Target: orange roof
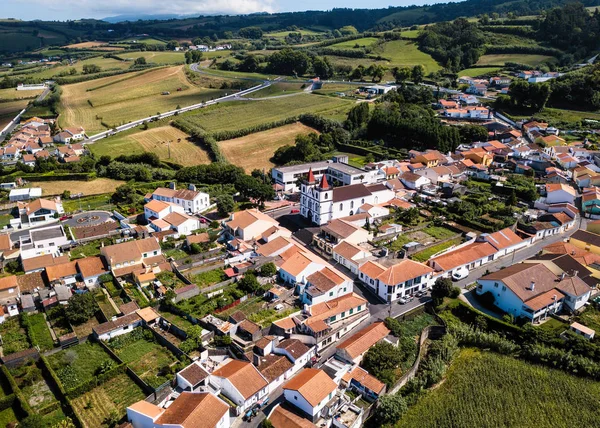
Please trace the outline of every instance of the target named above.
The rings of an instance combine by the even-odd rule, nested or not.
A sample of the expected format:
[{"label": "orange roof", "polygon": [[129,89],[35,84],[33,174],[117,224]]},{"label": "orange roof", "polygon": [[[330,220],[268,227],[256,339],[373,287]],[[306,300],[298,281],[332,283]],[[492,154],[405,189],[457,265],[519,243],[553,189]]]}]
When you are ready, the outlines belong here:
[{"label": "orange roof", "polygon": [[385,384],[380,381],[365,370],[358,366],[356,366],[352,371],[344,375],[344,379],[349,382],[352,379],[359,383],[368,389],[372,391],[377,394],[381,394],[385,389]]},{"label": "orange roof", "polygon": [[283,389],[293,390],[301,394],[312,407],[316,407],[325,400],[336,391],[337,385],[324,371],[312,368],[305,368],[285,384],[283,385]]},{"label": "orange roof", "polygon": [[287,317],[273,322],[273,324],[285,330],[287,330],[295,328],[296,324],[291,317]]},{"label": "orange roof", "polygon": [[212,428],[216,427],[221,419],[229,413],[229,406],[211,393],[197,393],[183,392],[174,401],[155,422],[157,426],[164,425],[181,426],[185,428]]},{"label": "orange roof", "polygon": [[312,316],[305,321],[309,324],[318,320],[324,320],[353,308],[364,305],[366,308],[367,301],[355,293],[350,293],[329,301],[320,303],[310,306],[309,310]]},{"label": "orange roof", "polygon": [[138,413],[148,416],[153,419],[154,419],[164,412],[165,410],[151,403],[144,400],[141,400],[132,404],[128,408],[137,412]]},{"label": "orange roof", "polygon": [[548,193],[556,191],[562,190],[567,192],[573,196],[576,196],[576,192],[574,188],[568,185],[560,183],[547,183],[545,186]]},{"label": "orange roof", "polygon": [[378,263],[373,261],[368,261],[360,267],[359,271],[366,275],[370,278],[375,279],[386,270],[385,268]]},{"label": "orange roof", "polygon": [[12,288],[16,288],[18,285],[17,278],[14,274],[9,276],[0,278],[0,290],[6,290]]},{"label": "orange roof", "polygon": [[407,281],[421,276],[433,272],[433,269],[422,263],[407,259],[403,259],[398,263],[388,268],[376,278],[387,285],[394,285],[403,283]]},{"label": "orange roof", "polygon": [[332,249],[333,251],[341,256],[345,259],[349,261],[358,254],[364,251],[359,247],[346,241],[342,241],[342,242]]},{"label": "orange roof", "polygon": [[267,382],[253,364],[238,360],[232,360],[214,371],[212,375],[228,379],[231,383],[246,400],[260,390],[268,386]]},{"label": "orange roof", "polygon": [[85,257],[87,258],[80,259],[76,261],[78,269],[81,274],[84,278],[101,275],[101,274],[108,273],[100,257]]},{"label": "orange roof", "polygon": [[161,316],[151,307],[145,307],[147,308],[140,309],[136,311],[136,312],[140,318],[141,318],[146,322],[152,322]]},{"label": "orange roof", "polygon": [[158,213],[168,208],[170,205],[166,202],[154,199],[153,199],[148,202],[148,203],[144,205],[144,209],[145,208]]},{"label": "orange roof", "polygon": [[274,428],[316,428],[316,426],[308,420],[286,409],[280,405],[277,405],[270,414],[268,418]]},{"label": "orange roof", "polygon": [[309,266],[313,261],[303,253],[298,252],[285,261],[280,267],[283,270],[293,276],[297,276]]},{"label": "orange roof", "polygon": [[267,257],[294,243],[290,239],[280,236],[260,246],[257,251],[260,254]]},{"label": "orange roof", "polygon": [[243,211],[232,214],[232,219],[225,224],[232,229],[236,229],[239,228],[244,229],[247,227],[260,220],[275,224],[278,224],[276,220],[261,212],[256,209],[251,209]]},{"label": "orange roof", "polygon": [[76,276],[78,272],[77,271],[77,262],[73,261],[56,265],[46,266],[46,274],[50,282],[54,281],[62,278]]},{"label": "orange roof", "polygon": [[345,352],[347,356],[353,360],[368,351],[369,348],[373,346],[388,335],[390,331],[383,322],[377,322],[359,331],[347,339],[337,346],[337,349]]},{"label": "orange roof", "polygon": [[430,262],[435,262],[443,271],[448,271],[460,266],[465,265],[495,254],[497,251],[492,245],[486,242],[476,242],[463,247],[430,259]]},{"label": "orange roof", "polygon": [[504,229],[491,234],[486,235],[486,241],[492,244],[496,249],[501,250],[518,244],[524,241],[509,228]]}]

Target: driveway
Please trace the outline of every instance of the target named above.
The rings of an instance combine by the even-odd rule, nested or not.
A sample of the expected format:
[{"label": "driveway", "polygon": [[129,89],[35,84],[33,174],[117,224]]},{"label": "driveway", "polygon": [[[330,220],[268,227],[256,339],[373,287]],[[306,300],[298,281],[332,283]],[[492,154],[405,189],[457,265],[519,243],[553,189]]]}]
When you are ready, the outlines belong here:
[{"label": "driveway", "polygon": [[76,214],[70,219],[64,221],[63,224],[66,224],[71,227],[96,226],[104,223],[112,218],[112,214],[107,211],[87,211],[87,212]]}]

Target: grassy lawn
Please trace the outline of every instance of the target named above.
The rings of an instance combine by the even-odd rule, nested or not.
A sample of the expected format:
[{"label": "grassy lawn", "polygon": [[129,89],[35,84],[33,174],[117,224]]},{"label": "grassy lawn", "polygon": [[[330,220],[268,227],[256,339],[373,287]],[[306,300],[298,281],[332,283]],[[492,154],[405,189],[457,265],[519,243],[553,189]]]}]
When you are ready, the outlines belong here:
[{"label": "grassy lawn", "polygon": [[[236,306],[225,311],[219,313],[219,317],[226,318],[233,313],[239,311],[243,312],[247,317],[249,317],[254,314],[256,319],[261,320],[262,316],[257,314],[261,311],[265,304],[265,302],[262,297],[253,297]],[[265,314],[268,316],[273,314]]]},{"label": "grassy lawn", "polygon": [[425,69],[425,74],[437,71],[441,69],[441,66],[429,55],[419,50],[417,44],[413,42],[405,40],[396,40],[394,41],[386,42],[383,46],[382,56],[390,59],[390,66],[397,66],[402,67],[406,66],[423,65]]},{"label": "grassy lawn", "polygon": [[18,418],[15,412],[14,407],[8,407],[0,412],[0,426],[4,427],[9,426],[9,424],[13,423],[18,421]]},{"label": "grassy lawn", "polygon": [[2,351],[3,355],[7,355],[27,349],[31,347],[26,331],[21,325],[18,317],[11,317],[1,324],[0,325],[0,333],[3,342],[2,347]]},{"label": "grassy lawn", "polygon": [[0,89],[0,101],[4,102],[5,101],[10,101],[28,99],[34,99],[43,92],[43,89],[30,90],[20,91],[14,88],[7,88],[5,89]]},{"label": "grassy lawn", "polygon": [[600,311],[591,306],[584,311],[576,318],[577,322],[597,331],[600,331]]},{"label": "grassy lawn", "polygon": [[538,328],[549,332],[558,336],[559,335],[566,330],[569,329],[569,324],[560,321],[554,318],[549,318],[542,324],[537,327]]},{"label": "grassy lawn", "polygon": [[210,286],[226,280],[227,278],[222,268],[218,268],[216,269],[191,275],[189,279],[199,287],[202,288]]},{"label": "grassy lawn", "polygon": [[[90,181],[75,181],[71,180],[59,181],[30,182],[31,187],[41,187],[44,196],[57,195],[61,195],[65,190],[69,190],[73,194],[81,193],[86,196],[103,194],[108,193],[113,193],[117,187],[125,183],[124,181],[105,178],[97,178]],[[68,202],[65,199],[63,203]]]},{"label": "grassy lawn", "polygon": [[296,136],[300,134],[306,135],[317,131],[299,122],[268,130],[255,133],[242,137],[230,140],[220,141],[218,144],[221,150],[229,162],[241,167],[248,173],[255,169],[263,169],[268,170],[275,165],[269,160],[277,149],[285,145],[294,145]]},{"label": "grassy lawn", "polygon": [[425,250],[416,253],[409,257],[414,260],[421,262],[425,262],[433,256],[438,253],[453,246],[461,243],[463,241],[459,238],[442,243],[433,246]]},{"label": "grassy lawn", "polygon": [[158,155],[161,160],[168,160],[186,166],[211,163],[207,152],[199,146],[193,143],[188,135],[176,128],[167,125],[146,130],[136,129],[132,132],[120,133],[108,138],[102,139],[95,143],[88,146],[91,152],[97,156],[108,155],[114,158],[120,155],[127,155],[146,152],[152,152]]},{"label": "grassy lawn", "polygon": [[306,88],[307,84],[303,82],[301,83],[282,83],[278,82],[274,83],[267,87],[258,91],[252,93],[248,95],[248,98],[259,98],[275,96],[301,92]]},{"label": "grassy lawn", "polygon": [[330,117],[339,115],[341,111],[345,115],[353,105],[353,102],[330,97],[307,94],[299,94],[298,96],[252,102],[230,102],[204,108],[196,112],[182,114],[178,120],[192,123],[203,128],[209,132],[243,129],[264,123],[274,122],[305,113],[314,113]]},{"label": "grassy lawn", "polygon": [[177,358],[165,347],[162,346],[153,340],[149,340],[144,336],[152,337],[151,334],[142,336],[137,329],[134,332],[120,336],[121,340],[113,340],[108,344],[122,360],[142,379],[155,388],[171,378],[170,376],[161,374],[161,370],[165,367],[177,362]]},{"label": "grassy lawn", "polygon": [[472,349],[463,349],[455,359],[448,370],[446,381],[437,388],[423,396],[402,418],[395,426],[399,428],[417,427],[510,427],[531,428],[543,426],[564,427],[589,427],[597,425],[598,411],[598,397],[600,393],[600,383],[572,376],[564,372],[530,364],[510,357]]},{"label": "grassy lawn", "polygon": [[28,317],[28,319],[30,326],[30,334],[35,342],[40,348],[42,350],[51,350],[54,346],[54,342],[51,335],[45,319],[43,313],[35,313],[37,314],[23,315]]},{"label": "grassy lawn", "polygon": [[490,55],[482,55],[476,65],[479,66],[503,66],[505,63],[510,62],[533,66],[541,65],[540,64],[550,60],[556,60],[553,56],[524,54],[490,54]]},{"label": "grassy lawn", "polygon": [[147,297],[133,284],[126,284],[125,289],[126,293],[130,299],[135,301],[141,309],[142,308],[149,306],[149,302]]},{"label": "grassy lawn", "polygon": [[415,39],[417,38],[420,32],[420,30],[409,30],[407,31],[403,31],[401,32],[401,36],[406,38]]},{"label": "grassy lawn", "polygon": [[121,418],[125,415],[127,406],[144,399],[145,395],[142,389],[124,373],[113,378],[101,385],[71,401],[75,411],[85,423],[88,428],[106,426],[105,420],[112,412],[116,412]]},{"label": "grassy lawn", "polygon": [[431,226],[424,229],[422,231],[433,237],[440,240],[446,239],[451,237],[455,235],[457,233],[453,231],[443,227],[435,226]]},{"label": "grassy lawn", "polygon": [[175,248],[173,249],[167,250],[162,253],[168,258],[171,257],[175,260],[178,260],[183,259],[189,257],[189,254],[187,253],[183,250],[179,248]]},{"label": "grassy lawn", "polygon": [[[182,107],[219,97],[224,92],[216,89],[207,89],[196,87],[190,84],[183,71],[183,66],[172,67],[108,77],[64,86],[61,101],[59,121],[62,127],[75,126],[83,126],[89,135],[141,118],[175,109],[178,105]],[[168,91],[170,95],[161,95]]]},{"label": "grassy lawn", "polygon": [[70,213],[77,211],[81,209],[96,210],[109,210],[114,209],[117,207],[110,202],[110,198],[113,192],[109,194],[104,194],[72,199],[65,199],[62,201],[65,212]]},{"label": "grassy lawn", "polygon": [[106,317],[110,320],[112,316],[118,315],[113,306],[108,299],[104,292],[95,293],[94,297],[99,306]]},{"label": "grassy lawn", "polygon": [[28,403],[34,411],[38,411],[43,408],[53,403],[58,401],[56,397],[51,389],[50,385],[42,374],[42,370],[31,360],[24,365],[10,369],[11,374],[14,378],[17,384],[23,393]]},{"label": "grassy lawn", "polygon": [[168,311],[160,311],[160,315],[167,320],[178,327],[184,330],[194,325],[189,321],[183,317]]},{"label": "grassy lawn", "polygon": [[480,68],[473,68],[465,69],[459,72],[458,75],[461,76],[477,77],[483,75],[496,73],[502,69],[501,67],[482,67]]},{"label": "grassy lawn", "polygon": [[50,365],[57,374],[66,389],[70,389],[94,377],[99,367],[106,361],[113,361],[109,355],[104,351],[100,345],[89,341],[51,355],[48,358]]},{"label": "grassy lawn", "polygon": [[352,49],[357,47],[367,47],[371,46],[376,43],[380,39],[373,37],[365,37],[357,39],[353,40],[350,40],[334,44],[328,47],[334,48],[343,49]]},{"label": "grassy lawn", "polygon": [[71,258],[72,260],[85,257],[97,256],[100,255],[100,249],[103,241],[105,245],[112,245],[112,241],[109,239],[105,239],[103,240],[99,240],[91,241],[81,245],[79,245],[71,250]]},{"label": "grassy lawn", "polygon": [[290,308],[285,310],[277,311],[274,309],[267,309],[259,310],[256,312],[251,313],[248,317],[251,321],[258,323],[262,327],[266,327],[271,325],[275,321],[286,317],[293,313],[298,311],[300,308]]}]

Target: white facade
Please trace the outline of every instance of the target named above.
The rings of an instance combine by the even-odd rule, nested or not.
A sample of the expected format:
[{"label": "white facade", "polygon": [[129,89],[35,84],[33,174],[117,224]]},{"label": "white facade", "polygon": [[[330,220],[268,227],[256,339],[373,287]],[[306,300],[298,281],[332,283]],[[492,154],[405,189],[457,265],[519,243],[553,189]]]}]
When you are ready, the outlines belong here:
[{"label": "white facade", "polygon": [[287,402],[293,405],[299,409],[304,413],[308,415],[312,415],[314,421],[315,418],[323,408],[334,396],[334,392],[332,392],[322,401],[317,405],[313,407],[299,392],[293,390],[289,390],[284,388],[284,397]]},{"label": "white facade", "polygon": [[70,242],[62,226],[60,225],[30,230],[28,235],[20,237],[21,258],[26,259],[48,254],[55,256],[60,256],[60,248]]},{"label": "white facade", "polygon": [[333,259],[340,264],[350,270],[353,274],[358,275],[358,270],[360,265],[360,261],[365,258],[370,256],[369,252],[362,250],[360,250],[357,254],[353,255],[350,259],[346,259],[345,257],[340,254],[336,252],[335,248],[334,246],[333,253]]},{"label": "white facade", "polygon": [[211,375],[210,378],[210,384],[221,390],[221,393],[237,405],[240,413],[242,413],[249,409],[260,400],[266,397],[269,393],[269,387],[268,385],[258,391],[247,399],[245,399],[241,393],[237,389],[227,378]]},{"label": "white facade", "polygon": [[546,197],[546,203],[548,204],[563,203],[567,203],[574,204],[575,196],[571,193],[565,190],[559,189],[561,190],[556,190],[549,192]]},{"label": "white facade", "polygon": [[176,204],[183,208],[187,213],[197,213],[207,209],[210,205],[210,196],[206,193],[196,191],[195,186],[190,186],[190,189],[183,189],[179,190],[162,188],[163,189],[157,189],[152,195],[152,199]]},{"label": "white facade", "polygon": [[343,283],[336,285],[332,288],[324,292],[320,292],[312,287],[310,281],[307,281],[307,285],[305,286],[301,295],[301,303],[311,305],[329,301],[353,292],[353,282],[347,278]]},{"label": "white facade", "polygon": [[34,188],[28,188],[14,189],[10,191],[9,196],[9,200],[12,202],[27,200],[38,198],[42,196],[42,189],[36,187]]}]

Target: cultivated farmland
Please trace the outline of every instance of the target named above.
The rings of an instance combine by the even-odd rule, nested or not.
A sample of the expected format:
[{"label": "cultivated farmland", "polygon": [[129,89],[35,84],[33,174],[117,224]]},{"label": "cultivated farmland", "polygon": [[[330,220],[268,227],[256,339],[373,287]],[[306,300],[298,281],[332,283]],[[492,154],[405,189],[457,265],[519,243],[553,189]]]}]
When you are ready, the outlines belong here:
[{"label": "cultivated farmland", "polygon": [[156,52],[152,51],[144,51],[142,52],[131,52],[119,54],[118,56],[123,59],[132,61],[136,59],[141,57],[145,58],[148,63],[165,64],[180,64],[185,62],[184,52],[160,51]]},{"label": "cultivated farmland", "polygon": [[305,113],[317,113],[326,117],[338,117],[346,113],[353,106],[353,102],[331,97],[306,94],[299,94],[295,96],[273,99],[268,99],[250,102],[228,102],[202,109],[196,112],[183,115],[182,120],[190,122],[203,128],[209,132],[243,129],[264,123],[274,122]]},{"label": "cultivated farmland", "polygon": [[8,88],[6,89],[0,89],[0,102],[9,101],[29,99],[33,99],[42,93],[43,91],[42,89],[38,90],[30,90],[18,91],[14,88]]},{"label": "cultivated farmland", "polygon": [[365,37],[363,38],[355,39],[342,42],[331,45],[330,47],[334,48],[347,49],[352,49],[356,47],[368,47],[378,42],[378,38],[372,37]]},{"label": "cultivated farmland", "polygon": [[600,390],[600,383],[572,376],[564,372],[530,364],[510,357],[472,349],[464,349],[448,369],[446,381],[438,388],[425,396],[404,415],[396,427],[475,427],[488,428],[505,427],[536,428],[542,426],[565,427],[589,427],[597,425]]},{"label": "cultivated farmland", "polygon": [[112,412],[116,412],[120,418],[125,415],[126,408],[130,405],[145,398],[145,395],[139,386],[132,381],[125,373],[118,375],[99,386],[71,401],[75,411],[85,423],[87,427],[98,427],[103,426],[104,421]]},{"label": "cultivated farmland", "polygon": [[[136,132],[119,134],[109,138],[101,140],[88,146],[92,152],[97,156],[108,155],[115,157],[124,154],[128,154],[141,153],[145,151],[154,153],[158,155],[161,160],[168,160],[186,166],[210,163],[210,160],[206,151],[189,140],[189,136],[178,129],[167,125]],[[168,145],[169,140],[171,155],[170,160]]]},{"label": "cultivated farmland", "polygon": [[254,169],[270,169],[274,164],[269,160],[277,149],[287,144],[293,145],[298,134],[306,134],[317,131],[300,123],[296,123],[234,139],[219,142],[218,145],[228,161],[243,168],[248,174]]},{"label": "cultivated farmland", "polygon": [[[84,127],[89,135],[138,119],[166,111],[173,110],[178,106],[182,107],[219,97],[224,92],[219,90],[199,88],[190,84],[183,72],[183,67],[179,66],[110,77],[64,86],[61,101],[61,115],[59,120],[61,127],[78,126]],[[161,95],[168,91],[169,95]]]},{"label": "cultivated farmland", "polygon": [[54,181],[34,182],[30,183],[32,187],[41,187],[44,195],[48,196],[53,195],[61,195],[65,190],[69,190],[73,194],[81,193],[86,196],[91,195],[95,195],[114,192],[119,185],[124,184],[123,181],[104,178],[98,178],[90,181],[74,181],[70,180],[60,181]]},{"label": "cultivated farmland", "polygon": [[12,101],[0,103],[0,129],[3,129],[16,115],[20,111],[27,106],[30,100],[19,100],[17,101]]}]

